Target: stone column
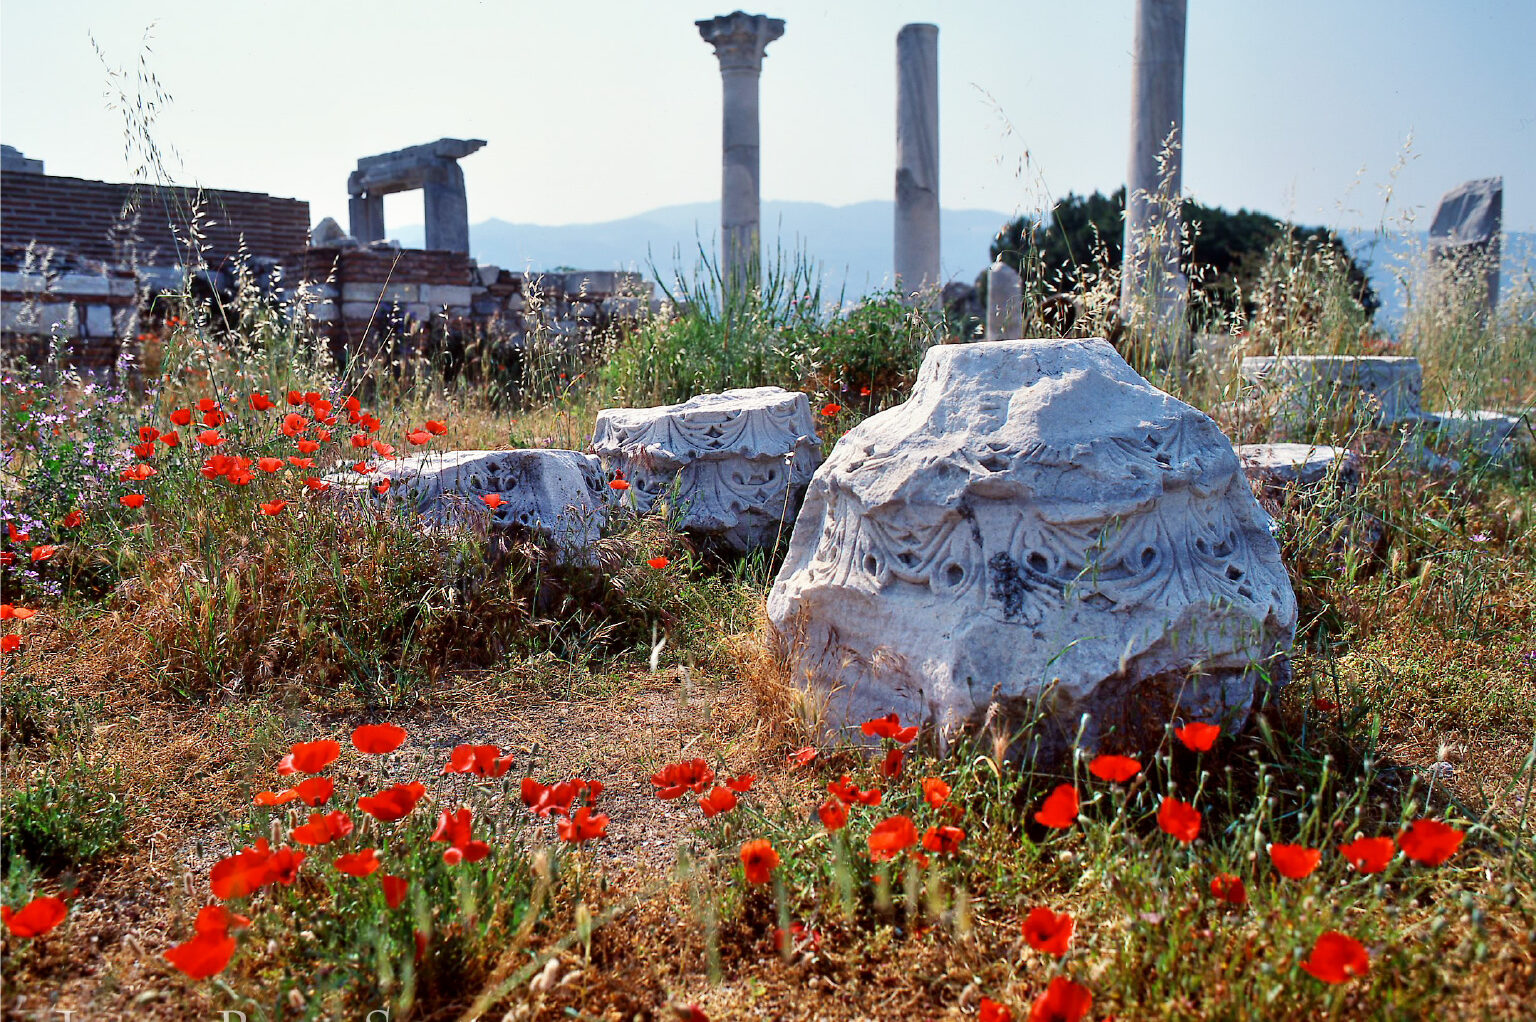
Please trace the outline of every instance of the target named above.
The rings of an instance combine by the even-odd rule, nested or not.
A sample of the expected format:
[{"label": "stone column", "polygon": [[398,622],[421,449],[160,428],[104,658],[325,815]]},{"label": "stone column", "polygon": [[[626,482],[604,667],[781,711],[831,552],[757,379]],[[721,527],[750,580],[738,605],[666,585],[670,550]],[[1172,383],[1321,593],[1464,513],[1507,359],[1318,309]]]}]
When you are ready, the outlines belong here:
[{"label": "stone column", "polygon": [[423,183],[425,226],[424,245],[426,249],[470,253],[470,244],[466,189],[462,170],[455,160],[443,159],[424,174]]},{"label": "stone column", "polygon": [[1023,330],[1022,301],[1022,278],[1018,272],[999,258],[989,267],[987,281],[987,309],[984,339],[989,341],[1022,339]]},{"label": "stone column", "polygon": [[720,66],[723,85],[723,152],[721,214],[722,222],[721,254],[723,278],[735,286],[751,285],[760,257],[759,82],[766,45],[783,35],[784,20],[738,12],[695,22],[703,39],[714,47]]},{"label": "stone column", "polygon": [[897,34],[897,163],[895,189],[894,252],[894,278],[899,289],[907,296],[940,282],[940,233],[937,82],[937,25],[919,23],[905,25]]},{"label": "stone column", "polygon": [[[1121,298],[1123,320],[1132,318],[1140,302],[1152,300],[1151,313],[1166,326],[1182,322],[1187,282],[1179,271],[1179,203],[1182,189],[1181,170],[1186,0],[1137,0],[1133,56],[1130,154],[1128,167]],[[1168,145],[1167,161],[1161,163]]]},{"label": "stone column", "polygon": [[349,224],[351,236],[363,243],[384,239],[383,195],[354,194],[349,199]]}]

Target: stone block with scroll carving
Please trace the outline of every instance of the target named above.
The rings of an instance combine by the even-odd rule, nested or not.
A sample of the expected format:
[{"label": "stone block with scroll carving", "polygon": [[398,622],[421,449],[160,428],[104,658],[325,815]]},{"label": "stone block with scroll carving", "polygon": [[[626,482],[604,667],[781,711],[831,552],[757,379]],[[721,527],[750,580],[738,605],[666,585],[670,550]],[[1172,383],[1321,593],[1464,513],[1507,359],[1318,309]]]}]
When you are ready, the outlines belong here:
[{"label": "stone block with scroll carving", "polygon": [[598,415],[591,448],[610,473],[622,472],[631,486],[625,495],[644,511],[677,486],[682,527],[740,552],[773,544],[778,535],[787,537],[802,494],[822,456],[807,396],[775,387],[759,387],[697,396],[681,404],[647,408],[604,409]]},{"label": "stone block with scroll carving", "polygon": [[860,423],[839,440],[808,488],[784,565],[768,598],[769,620],[800,682],[825,699],[829,724],[852,724],[889,711],[948,729],[993,718],[1007,727],[1024,727],[1045,756],[1064,752],[1088,713],[1083,742],[1091,749],[1151,753],[1171,718],[1242,726],[1260,690],[1286,680],[1297,606],[1279,551],[1231,444],[1210,417],[1151,386],[1101,339],[1027,340],[936,346],[927,353],[910,400]]}]

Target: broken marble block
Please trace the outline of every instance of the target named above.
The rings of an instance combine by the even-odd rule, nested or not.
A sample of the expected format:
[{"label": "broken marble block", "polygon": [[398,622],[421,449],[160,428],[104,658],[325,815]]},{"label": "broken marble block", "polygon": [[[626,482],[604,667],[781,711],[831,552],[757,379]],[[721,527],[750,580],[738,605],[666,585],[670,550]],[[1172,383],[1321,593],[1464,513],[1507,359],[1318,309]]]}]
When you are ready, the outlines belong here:
[{"label": "broken marble block", "polygon": [[1360,459],[1354,452],[1342,447],[1293,443],[1241,444],[1236,449],[1244,473],[1265,492],[1278,495],[1290,487],[1310,487],[1331,479],[1341,490],[1353,490],[1359,485]]},{"label": "broken marble block", "polygon": [[1240,375],[1273,410],[1283,431],[1339,420],[1379,427],[1416,426],[1427,420],[1420,407],[1422,372],[1417,358],[1396,356],[1351,356],[1291,355],[1246,357],[1241,364]]},{"label": "broken marble block", "polygon": [[820,697],[830,724],[851,724],[888,712],[947,728],[996,719],[1049,757],[1066,751],[1087,713],[1082,739],[1089,749],[1151,753],[1169,720],[1201,720],[1239,728],[1263,688],[1286,681],[1297,605],[1275,541],[1230,443],[1210,417],[1151,386],[1102,339],[1006,341],[937,346],[927,351],[910,400],[861,422],[840,439],[809,486],[785,562],[768,599],[769,623],[798,681]]},{"label": "broken marble block", "polygon": [[605,409],[598,414],[591,448],[610,475],[619,474],[631,485],[620,497],[645,512],[675,491],[680,527],[739,552],[772,545],[780,534],[786,537],[805,488],[822,457],[807,396],[775,387],[759,387],[697,396],[680,404],[646,408]]},{"label": "broken marble block", "polygon": [[[492,529],[504,531],[526,530],[546,538],[564,551],[586,548],[596,542],[606,521],[606,487],[598,459],[578,452],[548,449],[524,449],[500,451],[469,450],[425,453],[380,462],[375,472],[363,478],[347,471],[328,477],[331,482],[353,488],[374,487],[385,478],[391,483],[382,500],[410,502],[431,523],[446,525],[469,521],[471,516],[489,515]],[[482,499],[493,495],[500,499],[494,509]]]},{"label": "broken marble block", "polygon": [[1485,410],[1463,411],[1459,410],[1448,410],[1434,413],[1437,432],[1457,454],[1474,452],[1487,459],[1496,461],[1512,457],[1520,450],[1532,445],[1533,437],[1532,425],[1526,417]]}]

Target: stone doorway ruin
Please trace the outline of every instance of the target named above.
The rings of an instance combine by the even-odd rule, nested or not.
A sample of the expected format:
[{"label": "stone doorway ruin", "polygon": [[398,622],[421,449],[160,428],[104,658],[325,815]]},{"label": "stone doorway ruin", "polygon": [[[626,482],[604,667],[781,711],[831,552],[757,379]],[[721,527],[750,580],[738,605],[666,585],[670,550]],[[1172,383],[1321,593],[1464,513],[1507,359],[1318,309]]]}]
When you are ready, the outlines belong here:
[{"label": "stone doorway ruin", "polygon": [[358,159],[357,168],[348,178],[350,232],[361,244],[385,239],[383,198],[386,194],[420,188],[424,194],[425,220],[424,249],[469,253],[469,225],[464,177],[457,161],[485,147],[486,141],[444,138],[434,142]]}]

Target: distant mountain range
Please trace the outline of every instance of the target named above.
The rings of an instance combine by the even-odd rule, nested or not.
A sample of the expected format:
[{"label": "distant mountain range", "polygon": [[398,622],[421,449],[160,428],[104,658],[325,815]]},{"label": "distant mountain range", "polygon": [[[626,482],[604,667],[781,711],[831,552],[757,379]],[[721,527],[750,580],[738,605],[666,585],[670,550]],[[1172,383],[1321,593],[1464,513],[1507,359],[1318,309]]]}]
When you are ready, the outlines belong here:
[{"label": "distant mountain range", "polygon": [[[663,207],[623,219],[591,224],[542,225],[491,219],[471,226],[471,252],[480,264],[513,269],[624,269],[672,279],[679,272],[691,276],[699,263],[699,246],[713,254],[719,234],[719,203],[703,202]],[[802,202],[767,201],[761,206],[766,259],[772,260],[777,247],[788,261],[795,250],[803,250],[821,266],[824,295],[853,298],[891,285],[893,203],[875,200],[844,206]],[[1343,235],[1353,254],[1367,265],[1368,275],[1384,303],[1378,317],[1387,324],[1402,316],[1405,299],[1395,273],[1425,248],[1425,233],[1379,235],[1372,231],[1350,230]],[[986,210],[941,210],[941,269],[945,278],[972,282],[987,264],[989,243],[1012,214]],[[1505,234],[1503,279],[1508,282],[1531,275],[1537,244],[1531,231]],[[421,224],[394,228],[389,233],[407,247],[424,243]]]}]

